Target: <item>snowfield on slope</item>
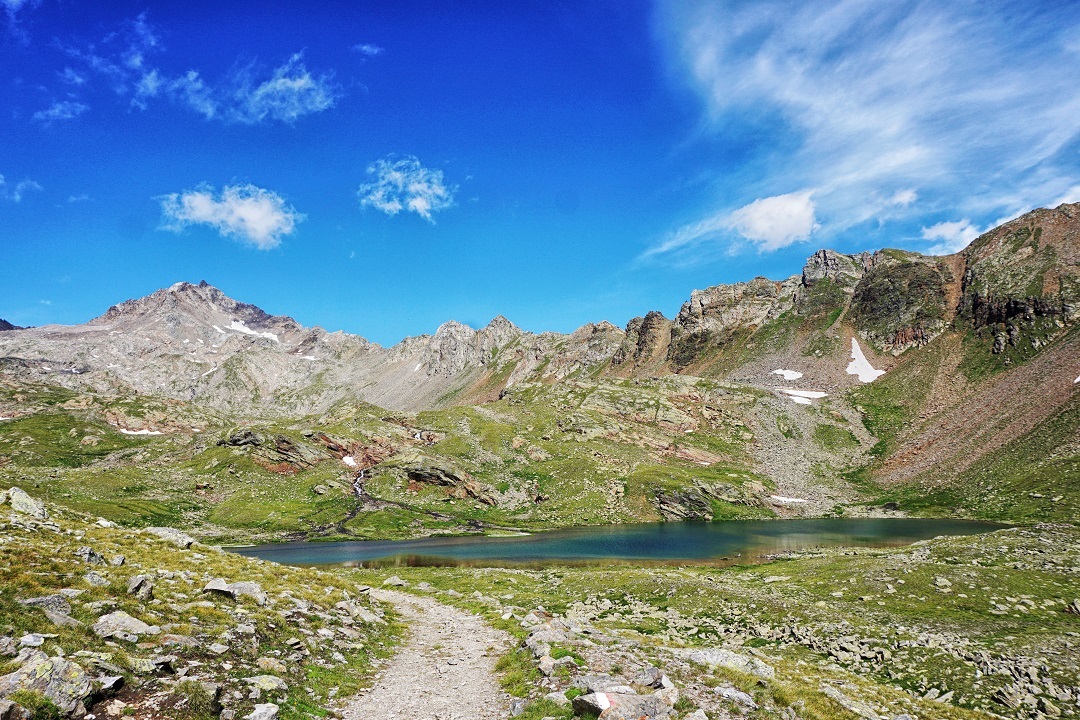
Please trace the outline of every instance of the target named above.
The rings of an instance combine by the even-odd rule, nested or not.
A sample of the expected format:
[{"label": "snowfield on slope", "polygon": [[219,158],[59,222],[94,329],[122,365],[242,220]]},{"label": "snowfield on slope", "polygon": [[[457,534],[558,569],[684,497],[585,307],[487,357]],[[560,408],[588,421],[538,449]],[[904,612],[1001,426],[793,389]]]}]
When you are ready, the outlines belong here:
[{"label": "snowfield on slope", "polygon": [[858,343],[855,338],[852,338],[852,349],[851,360],[846,369],[848,374],[856,375],[861,382],[868,383],[873,381],[885,373],[885,371],[875,369],[866,358]]}]

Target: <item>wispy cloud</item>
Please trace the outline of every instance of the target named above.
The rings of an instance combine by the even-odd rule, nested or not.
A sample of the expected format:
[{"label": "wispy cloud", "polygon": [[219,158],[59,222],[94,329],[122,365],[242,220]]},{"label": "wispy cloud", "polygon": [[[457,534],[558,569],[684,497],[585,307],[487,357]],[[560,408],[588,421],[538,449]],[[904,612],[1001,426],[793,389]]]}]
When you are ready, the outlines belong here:
[{"label": "wispy cloud", "polygon": [[362,207],[372,207],[389,215],[393,216],[402,211],[414,212],[429,222],[434,223],[433,214],[453,206],[453,196],[458,187],[446,184],[442,171],[424,167],[416,156],[409,156],[398,160],[380,159],[367,168],[367,173],[375,178],[359,187],[358,196]]},{"label": "wispy cloud", "polygon": [[372,57],[380,54],[384,52],[384,48],[368,43],[361,43],[352,46],[350,49],[354,52],[356,52],[368,57]]},{"label": "wispy cloud", "polygon": [[922,228],[922,239],[930,241],[939,241],[925,251],[931,255],[948,255],[958,252],[963,249],[973,240],[984,232],[972,224],[968,218],[958,221],[949,221],[941,222],[929,227]]},{"label": "wispy cloud", "polygon": [[54,101],[52,105],[48,108],[34,113],[33,118],[46,124],[49,124],[60,121],[68,121],[78,117],[88,110],[89,106],[77,101],[71,100],[64,100],[62,101]]},{"label": "wispy cloud", "polygon": [[207,225],[224,237],[235,239],[253,246],[260,250],[269,250],[280,245],[282,238],[295,232],[296,226],[306,218],[276,193],[250,184],[226,186],[218,196],[212,186],[204,184],[191,191],[170,194],[159,198],[162,211],[162,229],[178,232],[192,225]]},{"label": "wispy cloud", "polygon": [[1080,172],[1071,144],[1077,142],[1080,111],[1080,74],[1076,73],[1075,38],[1080,31],[1080,6],[1041,11],[1019,3],[932,3],[898,0],[867,3],[846,0],[806,3],[795,0],[719,4],[710,0],[662,0],[657,15],[657,30],[677,72],[704,103],[702,133],[725,142],[740,142],[745,164],[718,168],[717,200],[701,214],[707,219],[742,206],[757,198],[775,197],[796,188],[815,188],[816,215],[826,235],[874,218],[899,217],[914,219],[946,207],[987,219],[1049,202],[1077,184]]},{"label": "wispy cloud", "polygon": [[340,94],[329,73],[318,76],[312,75],[304,65],[302,53],[296,53],[285,63],[274,70],[270,78],[256,84],[242,75],[231,94],[235,101],[228,114],[229,118],[241,123],[256,124],[268,118],[291,124],[304,115],[321,112],[334,106],[336,96]]},{"label": "wispy cloud", "polygon": [[25,179],[13,185],[7,183],[3,175],[0,175],[0,200],[13,202],[17,203],[21,202],[25,194],[29,191],[40,191],[44,188],[37,182],[30,179]]},{"label": "wispy cloud", "polygon": [[92,198],[87,194],[82,192],[81,194],[69,196],[67,203],[79,203],[88,201]]},{"label": "wispy cloud", "polygon": [[59,77],[72,91],[91,92],[93,84],[90,79],[105,83],[118,95],[128,97],[130,107],[145,110],[154,99],[164,99],[192,110],[208,120],[218,120],[229,123],[252,124],[275,121],[291,124],[303,116],[331,109],[343,92],[330,72],[312,73],[305,65],[302,52],[293,54],[282,64],[268,71],[251,62],[211,81],[195,68],[178,75],[171,75],[156,65],[154,56],[164,51],[160,32],[142,13],[96,43],[63,45],[63,50],[78,68],[66,67]]}]

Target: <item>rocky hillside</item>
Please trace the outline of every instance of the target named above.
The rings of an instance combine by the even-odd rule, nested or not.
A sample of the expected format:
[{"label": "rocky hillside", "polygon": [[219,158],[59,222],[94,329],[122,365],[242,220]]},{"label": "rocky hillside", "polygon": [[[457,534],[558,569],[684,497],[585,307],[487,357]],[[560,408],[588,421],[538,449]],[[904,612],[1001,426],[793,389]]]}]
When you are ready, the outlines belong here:
[{"label": "rocky hillside", "polygon": [[[251,521],[240,505],[251,482],[288,506],[260,531],[327,534],[406,535],[480,525],[514,527],[701,517],[850,512],[851,505],[885,499],[909,510],[1054,520],[1079,511],[1076,483],[1080,429],[1077,409],[1080,204],[1025,215],[978,238],[960,254],[940,258],[893,250],[849,256],[824,249],[811,256],[800,274],[779,282],[762,278],[693,292],[674,319],[652,311],[621,329],[603,321],[567,334],[525,332],[500,315],[479,331],[456,322],[385,349],[354,335],[311,328],[233,300],[209,285],[182,283],[118,305],[86,324],[7,331],[0,339],[0,463],[41,474],[47,486],[82,497],[83,508],[99,507],[113,490],[95,480],[148,463],[170,470],[129,496],[134,516],[196,517],[225,536]],[[214,486],[202,496],[189,494],[199,485]]]},{"label": "rocky hillside", "polygon": [[212,717],[300,718],[340,694],[346,697],[369,680],[399,632],[381,604],[368,597],[365,588],[343,574],[278,567],[199,544],[181,531],[157,526],[138,531],[45,505],[15,486],[0,493],[0,699],[0,714],[5,718],[118,717],[198,719]]}]

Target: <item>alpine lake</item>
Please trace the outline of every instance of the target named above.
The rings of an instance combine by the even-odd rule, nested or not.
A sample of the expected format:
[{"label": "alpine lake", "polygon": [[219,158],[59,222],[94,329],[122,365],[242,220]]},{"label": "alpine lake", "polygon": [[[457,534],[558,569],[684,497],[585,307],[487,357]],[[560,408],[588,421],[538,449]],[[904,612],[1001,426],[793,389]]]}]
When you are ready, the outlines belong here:
[{"label": "alpine lake", "polygon": [[239,554],[293,566],[345,566],[364,567],[431,566],[601,565],[622,563],[674,565],[697,564],[731,565],[763,562],[779,555],[821,547],[897,547],[940,536],[972,535],[1002,529],[1005,525],[980,521],[932,518],[825,518],[815,519],[653,523],[580,527],[506,536],[477,535],[432,537],[401,541],[289,542],[228,548]]}]

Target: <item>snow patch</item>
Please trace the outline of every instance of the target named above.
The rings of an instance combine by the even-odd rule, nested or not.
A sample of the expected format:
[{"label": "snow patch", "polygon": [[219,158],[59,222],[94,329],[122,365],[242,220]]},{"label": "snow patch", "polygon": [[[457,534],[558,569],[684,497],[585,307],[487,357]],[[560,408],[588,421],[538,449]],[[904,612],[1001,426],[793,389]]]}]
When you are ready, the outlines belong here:
[{"label": "snow patch", "polygon": [[818,399],[826,397],[828,393],[821,391],[802,390],[790,388],[777,388],[778,391],[793,397],[809,399]]},{"label": "snow patch", "polygon": [[875,369],[866,358],[855,338],[852,338],[852,351],[851,360],[846,369],[847,374],[856,375],[861,382],[866,383],[872,382],[877,378],[885,373],[885,371]]},{"label": "snow patch", "polygon": [[790,381],[800,379],[803,375],[803,373],[797,371],[782,369],[778,369],[771,372],[774,374],[780,375],[786,380]]},{"label": "snow patch", "polygon": [[227,333],[218,326],[216,325],[212,325],[213,329],[218,332],[218,333],[227,335]]},{"label": "snow patch", "polygon": [[209,375],[218,369],[217,367],[214,367],[209,370],[201,375],[199,376],[201,377],[205,377]]},{"label": "snow patch", "polygon": [[10,417],[6,417],[0,416],[0,421],[6,421],[14,419],[15,418]]},{"label": "snow patch", "polygon": [[418,364],[414,367],[414,371],[412,372],[416,372],[420,370],[422,366],[422,363],[416,363]]},{"label": "snow patch", "polygon": [[770,498],[778,502],[785,503],[805,503],[809,501],[805,499],[788,497],[776,495],[771,495]]},{"label": "snow patch", "polygon": [[1080,376],[1079,376],[1074,380],[1074,384],[1080,383]]},{"label": "snow patch", "polygon": [[119,429],[119,432],[126,435],[133,435],[152,436],[163,435],[164,433],[160,431],[156,431],[145,429],[139,430],[135,430]]},{"label": "snow patch", "polygon": [[229,329],[245,334],[256,337],[260,337],[272,340],[280,343],[279,337],[275,334],[270,332],[260,332],[250,329],[242,321],[234,320],[230,324]]},{"label": "snow patch", "polygon": [[347,465],[354,468],[358,467],[357,463],[353,456],[343,456],[342,461]]},{"label": "snow patch", "polygon": [[812,405],[812,400],[808,398],[800,397],[792,397],[790,398],[795,404],[808,405]]},{"label": "snow patch", "polygon": [[307,355],[303,356],[300,356],[300,359],[302,359],[310,361],[316,361],[317,359],[315,356]]}]

